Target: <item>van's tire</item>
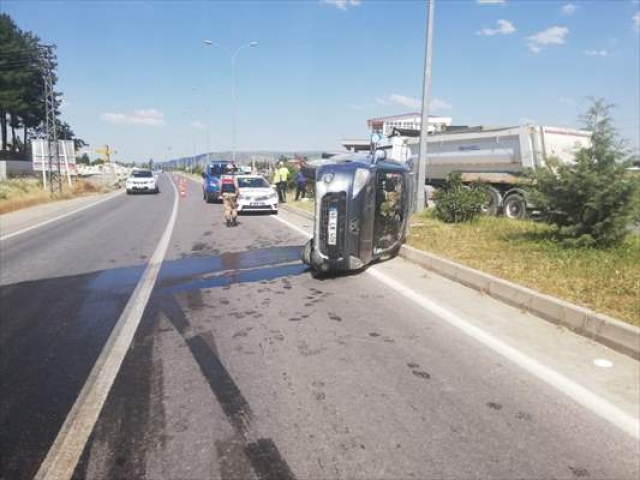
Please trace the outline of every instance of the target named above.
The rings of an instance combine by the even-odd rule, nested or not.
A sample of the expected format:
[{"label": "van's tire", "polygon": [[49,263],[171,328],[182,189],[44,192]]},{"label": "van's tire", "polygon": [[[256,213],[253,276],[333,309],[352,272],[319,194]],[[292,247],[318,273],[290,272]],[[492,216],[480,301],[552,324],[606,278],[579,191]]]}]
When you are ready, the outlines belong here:
[{"label": "van's tire", "polygon": [[515,219],[522,219],[526,218],[527,212],[527,207],[525,199],[521,195],[517,194],[511,194],[504,200],[503,205],[503,213],[505,217]]},{"label": "van's tire", "polygon": [[435,187],[430,185],[425,185],[424,190],[424,206],[425,208],[429,208],[431,206],[435,206],[435,202],[434,197],[435,193],[439,190]]},{"label": "van's tire", "polygon": [[483,208],[483,212],[488,215],[493,216],[497,215],[501,205],[503,201],[501,193],[497,189],[493,187],[487,187],[486,191],[488,200],[487,204]]},{"label": "van's tire", "polygon": [[311,265],[311,253],[313,246],[312,240],[309,240],[305,245],[305,246],[302,253],[302,258],[301,258],[304,263],[308,265]]}]

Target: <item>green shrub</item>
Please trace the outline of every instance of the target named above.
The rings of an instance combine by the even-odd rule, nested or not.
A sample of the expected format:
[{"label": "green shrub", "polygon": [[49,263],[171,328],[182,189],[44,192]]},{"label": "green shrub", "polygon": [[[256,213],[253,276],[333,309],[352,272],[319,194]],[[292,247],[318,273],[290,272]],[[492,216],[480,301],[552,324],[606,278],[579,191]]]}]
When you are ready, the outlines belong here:
[{"label": "green shrub", "polygon": [[598,98],[593,104],[583,118],[586,127],[593,132],[591,146],[577,152],[574,164],[564,165],[556,161],[550,162],[547,168],[539,170],[533,174],[535,185],[532,196],[536,204],[544,209],[546,221],[556,225],[562,242],[571,246],[609,247],[621,244],[629,232],[629,226],[637,214],[640,185],[638,178],[626,174],[626,163],[622,160],[627,156],[624,147],[611,123],[610,111],[611,107]]},{"label": "green shrub", "polygon": [[470,186],[463,185],[460,173],[451,173],[448,178],[446,187],[436,192],[434,197],[436,205],[436,217],[447,223],[453,223],[468,222],[477,218],[482,212],[483,207],[486,202],[486,192],[484,187],[479,184],[474,184]]}]

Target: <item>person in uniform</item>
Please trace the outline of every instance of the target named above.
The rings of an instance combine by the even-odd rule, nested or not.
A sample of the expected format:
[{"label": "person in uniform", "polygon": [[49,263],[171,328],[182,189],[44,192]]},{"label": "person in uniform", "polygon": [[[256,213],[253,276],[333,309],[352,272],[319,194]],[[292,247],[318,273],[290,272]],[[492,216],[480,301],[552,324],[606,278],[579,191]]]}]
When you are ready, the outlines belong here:
[{"label": "person in uniform", "polygon": [[231,163],[226,166],[227,171],[227,175],[224,175],[221,180],[221,188],[224,210],[224,220],[227,227],[236,226],[238,213],[237,212],[238,184],[237,179],[234,174],[234,167]]}]

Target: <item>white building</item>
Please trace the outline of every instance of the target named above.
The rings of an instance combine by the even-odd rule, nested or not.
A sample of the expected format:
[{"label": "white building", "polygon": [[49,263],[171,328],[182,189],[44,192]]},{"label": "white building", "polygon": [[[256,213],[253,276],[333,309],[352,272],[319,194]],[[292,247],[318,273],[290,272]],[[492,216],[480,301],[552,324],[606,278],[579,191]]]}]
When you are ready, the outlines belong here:
[{"label": "white building", "polygon": [[[421,113],[410,113],[406,114],[374,118],[367,120],[367,125],[369,129],[369,136],[374,133],[382,133],[387,140],[377,147],[381,149],[386,149],[393,152],[398,158],[394,159],[405,161],[410,154],[407,144],[408,139],[412,137],[418,137],[420,133],[421,119]],[[371,147],[370,138],[361,139],[353,138],[348,139],[343,139],[342,146],[346,149],[353,152],[364,151],[369,151]],[[450,126],[452,121],[451,117],[443,117],[429,116],[428,132],[431,134],[443,132]]]},{"label": "white building", "polygon": [[[391,136],[395,130],[409,130],[419,132],[421,127],[421,113],[409,113],[407,114],[381,117],[369,119],[367,123],[370,133],[381,133],[387,136]],[[452,121],[451,117],[438,117],[429,115],[428,133],[435,133],[444,131],[450,125]]]}]

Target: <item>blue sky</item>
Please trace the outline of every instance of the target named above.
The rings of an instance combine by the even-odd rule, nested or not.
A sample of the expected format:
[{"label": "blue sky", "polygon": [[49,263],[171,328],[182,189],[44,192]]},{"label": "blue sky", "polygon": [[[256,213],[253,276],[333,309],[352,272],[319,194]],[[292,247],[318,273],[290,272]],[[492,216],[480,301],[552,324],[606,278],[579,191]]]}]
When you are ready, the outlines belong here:
[{"label": "blue sky", "polygon": [[[207,139],[211,150],[228,150],[231,145],[231,62],[223,50],[202,44],[208,38],[232,50],[253,40],[260,45],[242,50],[237,57],[238,113],[238,150],[295,150],[337,149],[342,137],[366,137],[366,118],[420,110],[426,28],[426,1],[338,0],[129,2],[0,0],[0,10],[10,14],[20,27],[58,45],[59,89],[65,93],[64,118],[94,149],[107,143],[118,151],[116,158],[129,161],[159,160],[206,151]],[[578,127],[578,115],[588,107],[588,96],[602,97],[618,106],[614,111],[615,123],[634,149],[640,144],[640,7],[638,0],[570,1],[535,0],[436,0],[435,13],[432,98],[432,114],[451,116],[455,125],[514,125],[526,122],[558,126]]]}]

